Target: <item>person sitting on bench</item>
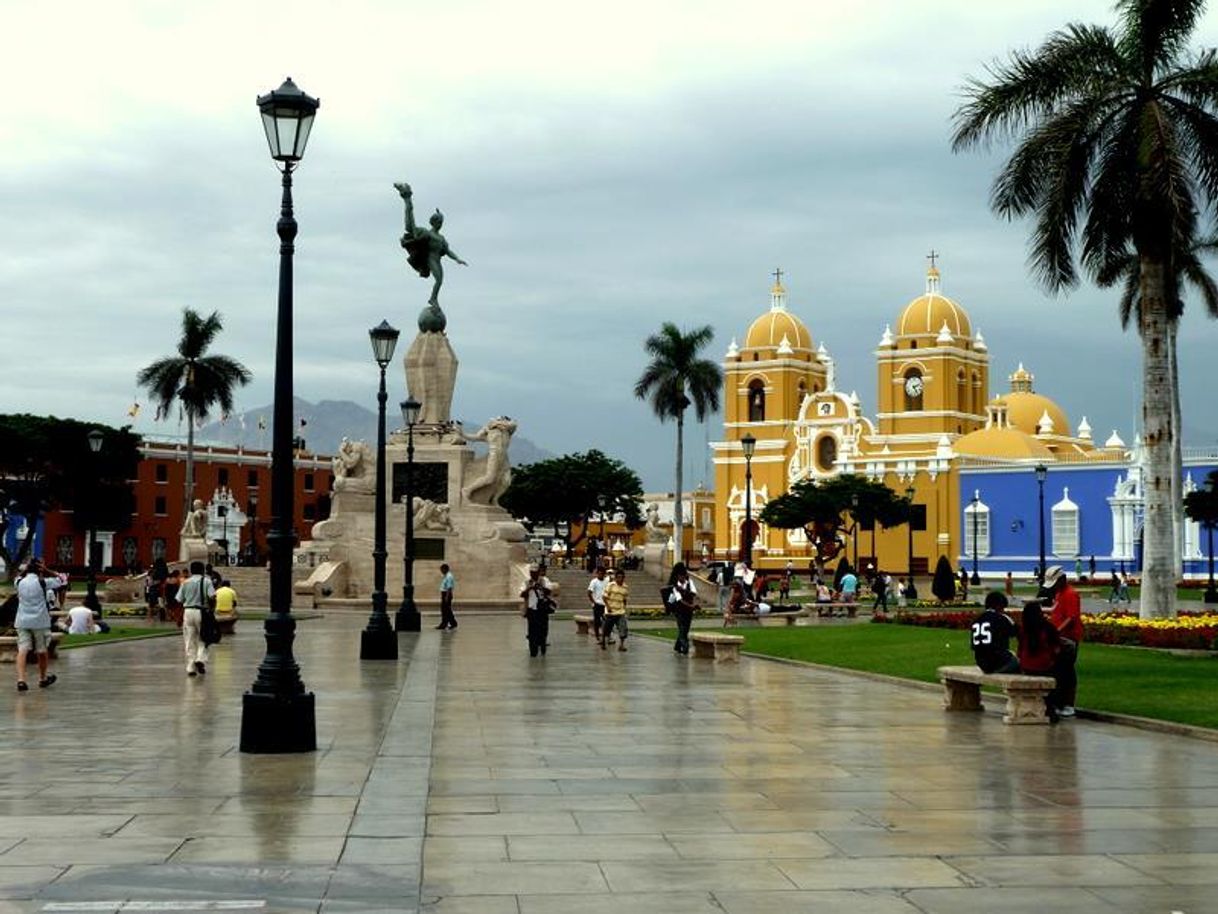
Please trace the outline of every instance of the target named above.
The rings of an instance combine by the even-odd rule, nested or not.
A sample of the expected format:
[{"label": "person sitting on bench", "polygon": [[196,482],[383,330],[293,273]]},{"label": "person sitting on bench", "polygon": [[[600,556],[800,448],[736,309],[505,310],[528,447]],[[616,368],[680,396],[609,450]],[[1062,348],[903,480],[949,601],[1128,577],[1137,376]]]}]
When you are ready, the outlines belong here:
[{"label": "person sitting on bench", "polygon": [[971,625],[971,642],[977,666],[985,673],[1019,673],[1020,662],[1009,646],[1011,637],[1019,637],[1014,622],[1004,611],[1009,606],[1005,595],[998,591],[992,591],[986,595],[983,613],[978,616]]}]

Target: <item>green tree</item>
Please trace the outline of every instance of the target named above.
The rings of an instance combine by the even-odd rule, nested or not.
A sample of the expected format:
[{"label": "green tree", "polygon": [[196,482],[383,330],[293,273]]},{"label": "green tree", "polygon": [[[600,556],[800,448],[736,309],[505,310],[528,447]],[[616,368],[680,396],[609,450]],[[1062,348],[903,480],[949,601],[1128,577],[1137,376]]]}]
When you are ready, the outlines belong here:
[{"label": "green tree", "polygon": [[937,562],[932,580],[931,591],[938,601],[942,603],[952,602],[956,595],[956,578],[951,565],[946,556],[941,555]]},{"label": "green tree", "polygon": [[[587,534],[589,521],[593,514],[623,514],[628,527],[636,527],[642,524],[641,508],[642,484],[637,474],[622,462],[594,449],[586,452],[560,456],[514,468],[509,488],[500,499],[500,505],[515,517],[530,524],[564,524],[568,527],[565,539],[568,554]],[[569,533],[576,523],[581,525],[580,533],[573,541]]]},{"label": "green tree", "polygon": [[[135,502],[130,482],[137,474],[139,438],[127,429],[116,429],[93,423],[24,414],[0,415],[0,550],[10,578],[30,554],[38,520],[49,508],[71,508],[74,523],[82,532],[92,526],[101,529],[119,530],[128,527]],[[13,550],[7,549],[7,533],[15,515],[27,519],[28,534]],[[88,433],[95,428],[103,433],[102,449],[95,454],[88,445]]]},{"label": "green tree", "polygon": [[692,403],[699,423],[720,408],[719,394],[724,380],[718,364],[700,356],[700,352],[714,339],[711,326],[703,326],[684,333],[673,323],[665,322],[658,333],[648,337],[644,343],[644,350],[651,359],[633,388],[637,398],[649,400],[654,414],[663,422],[670,418],[676,421],[676,459],[673,537],[679,555],[683,547],[683,429],[685,412]]},{"label": "green tree", "polygon": [[196,420],[205,420],[217,404],[223,413],[232,412],[234,387],[248,385],[252,374],[239,362],[225,355],[208,355],[207,351],[223,327],[221,316],[217,311],[205,318],[191,308],[184,308],[177,355],[159,359],[137,373],[137,382],[157,404],[158,414],[168,414],[175,401],[180,401],[185,410],[187,424],[186,476],[184,498],[185,512],[189,511],[194,495],[194,436]]},{"label": "green tree", "polygon": [[[1210,561],[1212,567],[1212,541],[1213,531],[1218,525],[1218,471],[1211,471],[1207,476],[1204,487],[1189,493],[1183,499],[1184,511],[1188,518],[1200,524],[1209,534],[1211,547]],[[1208,603],[1215,602],[1218,598],[1211,586],[1206,592],[1204,600]]]},{"label": "green tree", "polygon": [[847,535],[857,534],[857,526],[872,527],[877,523],[886,529],[907,522],[910,511],[910,502],[883,483],[860,475],[846,474],[819,480],[805,479],[795,484],[784,494],[768,502],[761,511],[760,519],[769,526],[780,529],[803,529],[808,540],[815,548],[819,561],[824,562],[834,559],[845,546]]},{"label": "green tree", "polygon": [[1099,280],[1131,249],[1138,257],[1139,325],[1143,359],[1142,425],[1147,457],[1144,493],[1144,559],[1141,616],[1175,616],[1174,521],[1179,505],[1172,502],[1170,472],[1174,435],[1169,349],[1171,313],[1178,298],[1176,252],[1191,248],[1197,236],[1197,214],[1212,211],[1218,196],[1218,52],[1190,52],[1186,46],[1204,8],[1204,0],[1118,0],[1116,29],[1074,23],[1051,35],[1037,51],[1015,51],[1006,62],[992,63],[986,80],[972,80],[965,88],[967,100],[957,113],[953,145],[957,151],[996,139],[1018,139],[1018,146],[995,180],[990,205],[1006,218],[1033,216],[1031,267],[1048,288],[1057,292],[1077,284],[1076,260],[1089,275]]}]

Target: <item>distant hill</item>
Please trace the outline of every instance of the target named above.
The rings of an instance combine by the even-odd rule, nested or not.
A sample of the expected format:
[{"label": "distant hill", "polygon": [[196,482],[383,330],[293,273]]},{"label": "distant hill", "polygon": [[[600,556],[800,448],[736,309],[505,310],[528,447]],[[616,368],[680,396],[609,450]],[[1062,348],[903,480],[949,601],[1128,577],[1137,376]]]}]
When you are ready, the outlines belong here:
[{"label": "distant hill", "polygon": [[[325,400],[314,403],[296,397],[294,404],[297,434],[304,438],[309,451],[321,454],[334,454],[344,436],[376,446],[376,413],[354,402]],[[270,449],[273,408],[269,405],[230,416],[225,422],[212,422],[198,431],[197,438],[201,441]],[[515,465],[530,463],[555,456],[518,434],[513,437],[510,447],[511,462]],[[400,414],[394,410],[387,413],[387,432],[391,433],[402,426]],[[478,429],[467,425],[466,430],[472,432]],[[258,428],[261,419],[266,429]]]}]

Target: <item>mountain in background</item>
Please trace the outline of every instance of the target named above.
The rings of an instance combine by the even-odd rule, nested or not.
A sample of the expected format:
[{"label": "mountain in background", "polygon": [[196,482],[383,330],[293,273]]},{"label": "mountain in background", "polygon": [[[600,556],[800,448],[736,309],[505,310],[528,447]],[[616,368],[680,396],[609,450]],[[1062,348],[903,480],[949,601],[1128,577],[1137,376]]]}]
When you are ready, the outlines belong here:
[{"label": "mountain in background", "polygon": [[[319,454],[335,454],[344,436],[357,440],[364,440],[374,447],[377,435],[375,412],[353,402],[325,400],[314,403],[295,397],[294,404],[296,434],[304,438],[308,451]],[[270,405],[230,416],[226,421],[210,423],[199,430],[197,437],[200,442],[231,445],[241,444],[249,448],[270,449],[273,409]],[[517,433],[511,440],[509,454],[512,465],[520,465],[550,458],[555,456]],[[386,418],[387,434],[402,426],[400,414],[390,410]],[[464,429],[470,433],[476,432],[478,427],[465,425]],[[475,441],[474,448],[479,449],[481,444]],[[260,420],[266,428],[260,429]]]}]

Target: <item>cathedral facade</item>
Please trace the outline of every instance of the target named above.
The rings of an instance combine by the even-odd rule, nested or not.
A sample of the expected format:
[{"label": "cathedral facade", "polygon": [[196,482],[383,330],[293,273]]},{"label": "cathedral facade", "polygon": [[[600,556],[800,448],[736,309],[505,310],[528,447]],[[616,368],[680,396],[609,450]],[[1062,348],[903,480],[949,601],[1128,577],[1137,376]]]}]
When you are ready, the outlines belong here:
[{"label": "cathedral facade", "polygon": [[[771,290],[770,308],[751,323],[740,346],[734,338],[724,360],[724,439],[711,443],[716,478],[715,557],[736,559],[751,527],[754,564],[760,567],[806,566],[813,552],[802,530],[770,529],[757,519],[763,506],[801,480],[856,473],[882,482],[914,503],[914,521],[903,527],[853,530],[842,554],[887,570],[926,573],[942,554],[956,566],[966,551],[960,476],[963,468],[998,463],[1027,466],[1058,462],[1124,461],[1128,455],[1119,439],[1096,447],[1085,419],[1072,431],[1062,410],[1051,399],[1033,391],[1033,376],[1021,366],[1008,379],[1011,390],[990,399],[990,348],[964,308],[941,292],[941,275],[931,261],[923,293],[909,302],[883,330],[874,352],[876,382],[874,415],[865,415],[858,392],[842,387],[831,355],[789,308],[780,275]],[[741,440],[750,435],[756,440],[754,458],[746,462]]]}]

